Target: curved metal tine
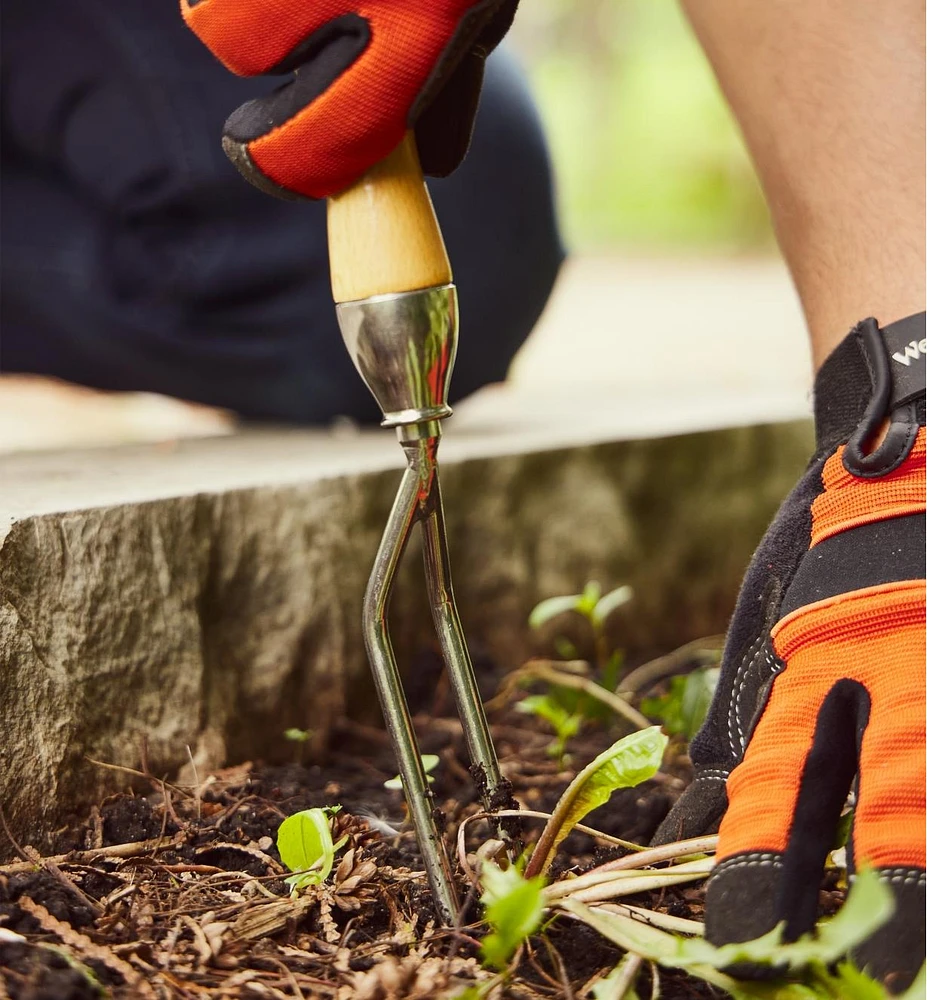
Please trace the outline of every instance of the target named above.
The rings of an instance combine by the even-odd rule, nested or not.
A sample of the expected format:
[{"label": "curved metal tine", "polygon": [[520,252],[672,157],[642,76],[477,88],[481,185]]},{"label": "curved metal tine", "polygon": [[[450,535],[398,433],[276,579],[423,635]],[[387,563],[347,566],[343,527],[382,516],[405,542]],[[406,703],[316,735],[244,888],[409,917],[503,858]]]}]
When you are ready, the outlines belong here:
[{"label": "curved metal tine", "polygon": [[440,484],[436,466],[430,478],[430,490],[421,524],[426,581],[434,623],[454,694],[472,764],[481,774],[474,774],[485,808],[489,811],[499,807],[498,794],[503,781],[454,597]]},{"label": "curved metal tine", "polygon": [[364,636],[373,675],[385,721],[397,759],[406,799],[439,915],[445,926],[456,923],[460,907],[443,838],[436,825],[434,801],[422,764],[419,748],[390,640],[386,617],[392,583],[412,526],[420,516],[420,482],[418,472],[410,466],[405,471],[379,547],[364,599]]}]

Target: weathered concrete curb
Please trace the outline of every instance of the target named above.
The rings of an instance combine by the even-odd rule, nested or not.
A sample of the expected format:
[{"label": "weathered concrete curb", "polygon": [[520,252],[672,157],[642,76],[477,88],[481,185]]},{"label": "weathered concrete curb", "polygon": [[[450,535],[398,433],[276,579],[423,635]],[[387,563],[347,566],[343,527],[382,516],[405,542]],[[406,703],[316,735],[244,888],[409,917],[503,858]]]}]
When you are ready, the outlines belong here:
[{"label": "weathered concrete curb", "polygon": [[[399,475],[378,449],[368,471],[298,483],[262,474],[261,457],[271,438],[253,439],[254,471],[251,486],[222,484],[144,500],[143,489],[119,503],[101,473],[98,505],[89,486],[81,502],[56,513],[47,499],[30,512],[28,483],[19,482],[0,545],[0,798],[14,836],[41,847],[64,818],[125,781],[85,758],[137,767],[141,737],[147,736],[149,761],[156,774],[174,772],[186,761],[188,744],[207,763],[291,754],[281,734],[289,726],[312,727],[319,747],[345,708],[362,709],[373,701],[357,618],[368,571]],[[779,501],[798,475],[809,451],[810,427],[803,421],[446,462],[442,469],[450,543],[461,616],[473,644],[504,664],[517,665],[529,652],[524,623],[529,609],[543,596],[571,592],[593,577],[607,586],[631,582],[637,593],[632,612],[618,624],[629,654],[673,647],[695,636],[723,630],[747,559]],[[422,612],[418,555],[410,551],[391,613],[396,651],[402,661],[431,640],[430,622]],[[244,442],[198,442],[205,462],[212,448],[248,448]],[[0,475],[31,467],[24,462],[0,467]],[[163,455],[165,482],[170,480],[171,455]]]}]

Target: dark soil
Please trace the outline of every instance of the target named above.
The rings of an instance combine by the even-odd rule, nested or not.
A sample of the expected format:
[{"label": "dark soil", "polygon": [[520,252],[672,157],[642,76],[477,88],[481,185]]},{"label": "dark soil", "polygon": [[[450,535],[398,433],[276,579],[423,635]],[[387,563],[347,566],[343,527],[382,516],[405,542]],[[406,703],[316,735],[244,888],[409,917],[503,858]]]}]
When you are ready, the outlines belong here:
[{"label": "dark soil", "polygon": [[[331,997],[337,1000],[430,1000],[491,979],[479,962],[480,926],[476,905],[466,911],[473,923],[456,931],[438,926],[414,837],[404,822],[402,794],[382,787],[395,770],[384,732],[345,722],[325,762],[268,767],[245,764],[211,774],[195,788],[168,785],[152,778],[150,795],[123,794],[108,799],[61,839],[61,852],[81,852],[53,862],[38,860],[0,867],[0,1000],[39,1000],[90,1000],[97,997],[247,1000],[268,997]],[[574,763],[562,766],[546,753],[551,738],[544,723],[502,705],[491,716],[500,760],[523,809],[550,810],[576,770],[622,735],[622,730],[593,723],[569,744]],[[614,968],[622,952],[584,925],[560,918],[530,942],[514,975],[489,996],[519,998],[587,996],[591,979]],[[284,817],[303,809],[341,804],[333,823],[335,838],[348,837],[329,882],[290,900],[274,838]],[[431,705],[418,704],[423,751],[441,755],[433,787],[453,844],[460,821],[480,809],[460,730],[440,694]],[[687,782],[690,768],[679,744],[667,755],[667,769],[644,786],[618,793],[584,822],[613,836],[645,844]],[[701,919],[702,888],[686,886],[633,897],[632,902],[691,919]],[[574,833],[564,844],[552,874],[587,869],[616,855],[586,835]],[[712,997],[719,993],[683,975],[661,972],[662,998]],[[487,825],[470,823],[470,850],[490,834]],[[536,836],[541,824],[523,820],[528,840]],[[649,972],[644,968],[638,987],[649,996]],[[461,875],[461,897],[475,893]]]}]

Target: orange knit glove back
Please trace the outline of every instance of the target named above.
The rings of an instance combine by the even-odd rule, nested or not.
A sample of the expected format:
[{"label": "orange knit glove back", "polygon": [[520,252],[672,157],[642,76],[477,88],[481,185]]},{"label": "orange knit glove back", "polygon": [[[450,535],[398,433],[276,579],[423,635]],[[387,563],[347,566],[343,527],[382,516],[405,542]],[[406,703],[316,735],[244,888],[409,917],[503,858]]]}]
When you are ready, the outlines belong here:
[{"label": "orange knit glove back", "polygon": [[441,177],[453,171],[466,153],[479,97],[485,56],[496,46],[511,24],[518,0],[180,0],[184,20],[225,66],[240,76],[293,73],[293,78],[269,95],[244,104],[224,124],[223,147],[245,178],[264,190],[283,196],[324,197],[342,190],[396,147],[407,129],[415,128],[424,172]]}]

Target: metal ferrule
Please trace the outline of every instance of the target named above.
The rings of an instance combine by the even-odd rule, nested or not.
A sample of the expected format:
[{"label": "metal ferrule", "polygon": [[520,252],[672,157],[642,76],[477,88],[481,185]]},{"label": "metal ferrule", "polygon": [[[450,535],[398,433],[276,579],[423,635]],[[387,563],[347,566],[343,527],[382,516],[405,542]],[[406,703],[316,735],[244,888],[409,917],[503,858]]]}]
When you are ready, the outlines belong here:
[{"label": "metal ferrule", "polygon": [[448,385],[456,355],[458,320],[457,292],[453,283],[422,290],[377,296],[339,304],[337,315],[343,338],[353,362],[384,413],[383,427],[399,427],[439,420],[453,412],[447,402]]}]

